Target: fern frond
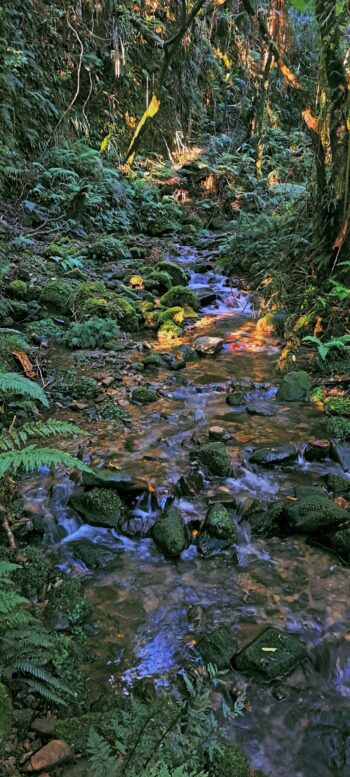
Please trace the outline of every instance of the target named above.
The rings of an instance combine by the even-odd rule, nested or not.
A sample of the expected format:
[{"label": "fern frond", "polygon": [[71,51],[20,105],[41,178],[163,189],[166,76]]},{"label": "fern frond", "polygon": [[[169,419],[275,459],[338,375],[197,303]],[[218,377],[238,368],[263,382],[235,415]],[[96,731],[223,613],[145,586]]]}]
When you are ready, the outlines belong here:
[{"label": "fern frond", "polygon": [[43,668],[35,663],[20,660],[14,662],[12,670],[19,671],[31,675],[37,679],[46,683],[56,689],[70,696],[74,697],[74,692],[58,679],[49,673],[42,669]]},{"label": "fern frond", "polygon": [[19,448],[26,443],[29,438],[34,438],[39,437],[43,438],[60,435],[70,435],[77,434],[86,435],[87,433],[74,424],[69,422],[61,421],[54,419],[49,419],[46,421],[41,421],[24,424],[19,430],[15,429],[5,432],[0,438],[0,451],[9,451],[15,448]]},{"label": "fern frond", "polygon": [[26,472],[31,472],[43,467],[54,467],[61,466],[73,468],[89,473],[91,472],[90,468],[82,462],[75,456],[54,448],[39,447],[35,445],[31,445],[21,450],[7,451],[0,454],[0,476],[11,470],[15,475],[21,468]]},{"label": "fern frond", "polygon": [[16,608],[28,603],[28,600],[16,592],[0,589],[0,615],[5,615],[10,614],[17,609]]},{"label": "fern frond", "polygon": [[43,389],[35,382],[17,373],[7,372],[9,373],[0,373],[0,393],[13,393],[22,395],[38,401],[47,408],[49,404],[47,398]]},{"label": "fern frond", "polygon": [[52,703],[64,706],[68,706],[65,700],[49,688],[43,683],[39,681],[27,678],[27,682],[30,682],[31,689],[35,691]]}]

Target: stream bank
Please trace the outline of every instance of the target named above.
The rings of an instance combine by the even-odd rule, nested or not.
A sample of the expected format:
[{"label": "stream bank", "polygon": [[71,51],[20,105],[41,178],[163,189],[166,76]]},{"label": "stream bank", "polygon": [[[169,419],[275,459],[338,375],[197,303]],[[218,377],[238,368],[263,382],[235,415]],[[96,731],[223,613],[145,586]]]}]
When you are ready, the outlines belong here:
[{"label": "stream bank", "polygon": [[[227,660],[218,693],[229,701],[244,697],[244,715],[233,722],[229,738],[245,750],[254,766],[277,777],[346,774],[350,768],[346,717],[349,694],[348,571],[339,558],[306,542],[303,535],[273,519],[274,505],[283,503],[283,522],[287,507],[311,493],[316,502],[331,475],[349,478],[329,446],[310,446],[309,442],[325,438],[322,417],[317,405],[308,401],[282,401],[277,396],[281,378],[276,369],[280,341],[258,324],[258,299],[218,274],[211,249],[180,246],[167,257],[189,272],[189,287],[202,301],[198,319],[188,325],[183,336],[164,341],[154,336],[131,335],[121,354],[88,351],[72,355],[55,346],[49,356],[62,369],[80,368],[80,379],[95,378],[101,386],[112,386],[113,401],[126,415],[113,423],[96,415],[96,402],[83,396],[75,401],[74,416],[89,435],[82,452],[96,466],[106,465],[115,473],[114,484],[124,503],[123,519],[117,529],[104,528],[96,515],[88,521],[74,507],[75,481],[42,472],[23,481],[23,495],[28,511],[45,514],[47,542],[61,569],[85,580],[85,593],[95,607],[87,645],[97,660],[85,666],[91,702],[97,704],[123,689],[126,694],[133,686],[165,688],[175,682],[179,671],[201,672],[202,661],[196,646],[204,636],[225,627],[225,640],[233,640],[232,656],[256,640],[267,626],[294,637],[307,649],[308,658],[289,676],[276,677],[271,684]],[[162,511],[174,503],[189,530],[180,558],[167,559],[149,534]],[[234,530],[234,541],[204,533],[203,522],[211,504],[224,505]],[[104,549],[107,566],[89,569],[80,555],[87,542]],[[229,453],[230,472],[208,469],[210,447],[214,443]],[[147,389],[152,394],[134,395],[135,388]],[[62,415],[71,417],[71,410],[61,407]],[[309,448],[321,448],[313,458]],[[212,704],[219,703],[215,690]],[[299,490],[311,486],[312,492]]]}]

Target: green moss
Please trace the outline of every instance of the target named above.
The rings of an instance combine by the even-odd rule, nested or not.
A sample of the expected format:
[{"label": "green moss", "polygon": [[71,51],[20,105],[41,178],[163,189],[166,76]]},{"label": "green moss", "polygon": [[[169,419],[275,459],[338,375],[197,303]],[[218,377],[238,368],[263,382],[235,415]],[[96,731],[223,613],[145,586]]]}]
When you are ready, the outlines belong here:
[{"label": "green moss", "polygon": [[48,318],[41,319],[37,320],[33,323],[27,324],[25,330],[28,336],[35,334],[41,337],[55,338],[59,338],[63,336],[64,332],[62,327],[54,322],[53,319],[48,317]]},{"label": "green moss", "polygon": [[25,299],[27,294],[28,286],[27,288],[27,283],[21,280],[15,280],[10,283],[8,287],[10,294],[19,299]]},{"label": "green moss", "polygon": [[350,418],[350,398],[331,397],[325,400],[324,408],[327,415],[335,416],[339,416],[343,417]]},{"label": "green moss", "polygon": [[169,320],[170,320],[179,325],[183,324],[186,319],[197,318],[197,313],[193,309],[189,307],[185,307],[175,306],[159,313],[159,324],[162,324]]},{"label": "green moss", "polygon": [[350,439],[350,419],[340,416],[335,416],[327,419],[325,427],[327,435],[332,438],[336,438],[342,440]]},{"label": "green moss", "polygon": [[350,492],[350,479],[345,478],[340,475],[334,474],[329,474],[325,476],[325,480],[327,487],[331,491],[335,494],[341,494]]},{"label": "green moss", "polygon": [[207,443],[201,446],[196,454],[196,455],[203,466],[207,468],[212,474],[221,477],[229,477],[231,470],[231,458],[229,453],[225,446],[217,441],[212,443]]},{"label": "green moss", "polygon": [[75,399],[91,399],[96,397],[99,392],[99,388],[96,380],[92,377],[88,377],[76,381],[69,389],[70,396]]},{"label": "green moss", "polygon": [[4,685],[0,682],[0,755],[4,754],[4,748],[8,740],[10,732],[12,716],[12,709],[10,697]]},{"label": "green moss", "polygon": [[229,539],[234,542],[236,539],[236,529],[232,519],[228,511],[224,505],[220,503],[217,503],[210,506],[207,512],[205,521],[204,528],[210,535],[220,539]]},{"label": "green moss", "polygon": [[122,512],[123,505],[116,491],[110,489],[94,488],[91,491],[72,497],[71,504],[82,516],[90,524],[107,528],[117,529]]},{"label": "green moss", "polygon": [[180,338],[183,334],[183,329],[176,324],[170,319],[164,322],[160,327],[158,331],[158,339],[163,340],[171,340]]},{"label": "green moss", "polygon": [[220,626],[220,627],[203,635],[197,644],[196,648],[206,666],[211,664],[219,669],[225,669],[229,666],[231,661],[237,650],[236,641],[231,630],[228,626]]},{"label": "green moss", "polygon": [[116,322],[108,318],[104,319],[97,317],[93,317],[85,322],[79,323],[75,322],[71,324],[66,336],[65,340],[68,346],[74,348],[92,349],[95,348],[107,348],[111,346],[113,340],[117,338],[120,334],[119,328]]},{"label": "green moss", "polygon": [[122,260],[130,257],[130,253],[122,241],[112,236],[105,236],[107,237],[102,237],[92,243],[88,250],[88,258],[101,262],[105,262]]},{"label": "green moss", "polygon": [[189,533],[182,517],[180,513],[176,507],[173,505],[158,517],[151,531],[151,535],[154,541],[166,556],[171,557],[177,557],[185,550],[189,543]]},{"label": "green moss", "polygon": [[80,309],[88,299],[95,298],[104,298],[107,290],[104,281],[88,281],[86,282],[80,283],[72,293],[70,300],[70,306],[73,310],[76,309],[80,313]]},{"label": "green moss", "polygon": [[162,365],[162,360],[161,356],[157,353],[152,352],[148,354],[144,357],[142,361],[142,365],[144,369],[155,369],[153,368],[159,369]]},{"label": "green moss", "polygon": [[49,581],[50,573],[50,563],[42,551],[34,546],[28,546],[22,553],[23,561],[20,567],[14,572],[14,578],[23,596],[29,599],[41,599],[45,594],[46,588]]},{"label": "green moss", "polygon": [[288,518],[294,530],[311,534],[332,529],[349,520],[349,513],[331,500],[324,496],[320,495],[301,498],[286,507]]},{"label": "green moss", "polygon": [[180,265],[170,261],[164,260],[156,265],[155,271],[161,271],[166,273],[171,279],[171,286],[186,286],[189,276],[188,272]]},{"label": "green moss", "polygon": [[238,747],[229,745],[224,745],[218,751],[214,752],[213,760],[210,765],[208,773],[209,777],[249,777],[250,773],[249,764],[249,759]]},{"label": "green moss", "polygon": [[164,293],[170,289],[172,285],[172,280],[170,276],[167,272],[163,271],[158,271],[154,270],[149,274],[145,280],[144,284],[146,289],[156,290],[157,292]]},{"label": "green moss", "polygon": [[160,299],[160,301],[163,307],[168,308],[179,306],[188,306],[198,311],[200,304],[197,294],[185,286],[177,285],[165,293]]},{"label": "green moss", "polygon": [[45,303],[49,307],[64,313],[68,313],[70,309],[70,301],[72,294],[72,285],[67,282],[60,280],[52,280],[45,285],[41,292],[40,301]]},{"label": "green moss", "polygon": [[45,621],[48,625],[52,625],[57,619],[64,618],[72,626],[83,623],[85,619],[89,616],[92,610],[92,605],[83,595],[83,589],[81,583],[75,578],[65,576],[58,585],[51,588],[48,597],[48,605],[45,611]]},{"label": "green moss", "polygon": [[238,670],[253,676],[262,676],[267,679],[271,680],[283,675],[291,672],[297,665],[307,657],[307,651],[303,643],[302,643],[292,635],[274,628],[268,628],[251,643],[242,649],[235,660],[235,664]]},{"label": "green moss", "polygon": [[109,314],[112,319],[117,321],[123,331],[128,332],[138,331],[139,323],[137,312],[131,302],[122,297],[118,297],[114,299],[113,303],[109,308]]},{"label": "green moss", "polygon": [[133,402],[141,404],[146,404],[151,403],[157,401],[158,397],[157,392],[149,389],[145,387],[136,387],[132,392],[131,397]]}]

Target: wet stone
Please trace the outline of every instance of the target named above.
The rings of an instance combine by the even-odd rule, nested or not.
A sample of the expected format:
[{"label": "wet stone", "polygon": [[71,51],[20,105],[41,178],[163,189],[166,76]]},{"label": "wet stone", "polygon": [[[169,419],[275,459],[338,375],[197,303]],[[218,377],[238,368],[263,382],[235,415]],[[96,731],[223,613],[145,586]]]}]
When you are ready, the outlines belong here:
[{"label": "wet stone", "polygon": [[307,657],[306,647],[295,637],[285,632],[272,628],[268,628],[256,639],[236,656],[235,661],[235,665],[238,670],[253,676],[263,677],[264,679],[271,680],[289,673]]},{"label": "wet stone", "polygon": [[304,401],[308,399],[311,388],[311,381],[309,375],[304,371],[298,371],[294,372],[291,372],[284,376],[282,383],[276,395],[278,401],[290,402],[297,401]]},{"label": "wet stone", "polygon": [[345,478],[340,475],[336,474],[327,474],[324,478],[327,488],[334,494],[346,494],[350,493],[350,479]]},{"label": "wet stone", "polygon": [[197,352],[202,355],[213,355],[219,351],[222,347],[224,342],[223,338],[218,337],[202,336],[195,339],[194,346]]},{"label": "wet stone", "polygon": [[345,472],[350,472],[350,444],[345,443],[341,444],[333,444],[331,448],[331,455],[334,460],[340,463],[341,466]]},{"label": "wet stone", "polygon": [[209,428],[209,439],[213,441],[217,441],[228,442],[232,441],[233,439],[232,435],[226,430],[222,427],[218,426],[213,426]]},{"label": "wet stone", "polygon": [[117,529],[119,524],[119,520],[122,514],[123,504],[116,491],[100,488],[93,488],[92,490],[72,497],[70,503],[85,520],[92,525],[106,528]]},{"label": "wet stone", "polygon": [[55,731],[57,724],[57,718],[53,716],[52,717],[40,718],[35,718],[31,724],[31,729],[42,736],[47,736],[48,737],[53,735]]},{"label": "wet stone", "polygon": [[272,466],[292,463],[297,460],[298,452],[297,447],[291,444],[277,446],[261,447],[253,450],[252,454],[250,456],[250,462],[256,464],[263,466]]},{"label": "wet stone", "polygon": [[316,534],[320,532],[324,532],[337,527],[349,520],[349,513],[331,500],[325,496],[321,495],[315,496],[305,496],[286,506],[286,511],[290,525],[295,531],[310,534]]},{"label": "wet stone", "polygon": [[206,665],[211,664],[220,669],[224,669],[230,666],[231,661],[237,650],[237,646],[231,630],[228,626],[222,626],[206,634],[198,641],[196,648],[200,655],[203,661]]},{"label": "wet stone", "polygon": [[72,758],[72,750],[64,740],[51,740],[49,743],[40,749],[32,756],[24,768],[24,772],[39,772],[45,769],[51,770],[63,764]]},{"label": "wet stone", "polygon": [[247,411],[249,415],[255,415],[265,417],[271,417],[275,415],[275,412],[269,408],[262,402],[254,402],[256,403],[251,403],[247,405]]},{"label": "wet stone", "polygon": [[204,479],[201,473],[196,470],[192,470],[187,474],[181,476],[175,485],[175,491],[176,495],[181,496],[193,496],[201,492],[203,488],[204,484]]},{"label": "wet stone", "polygon": [[208,532],[211,536],[219,539],[230,540],[235,543],[237,537],[236,528],[229,512],[223,504],[219,503],[216,503],[209,506],[204,523],[204,530]]},{"label": "wet stone", "polygon": [[102,568],[114,558],[113,553],[107,548],[100,544],[98,545],[91,541],[86,539],[82,539],[69,543],[67,547],[71,550],[75,559],[85,564],[88,568],[93,569]]},{"label": "wet stone", "polygon": [[189,531],[179,511],[173,504],[160,515],[156,520],[151,531],[151,535],[155,543],[165,555],[171,558],[179,556],[188,547],[190,540]]},{"label": "wet stone", "polygon": [[330,450],[330,440],[311,440],[307,445],[304,454],[306,461],[321,461],[325,459],[329,456]]},{"label": "wet stone", "polygon": [[221,477],[228,478],[231,472],[231,458],[229,453],[224,444],[217,442],[202,444],[198,451],[196,451],[195,455],[203,466],[207,468],[211,474]]},{"label": "wet stone", "polygon": [[227,393],[226,399],[226,403],[231,407],[238,407],[244,405],[245,401],[245,395],[243,391],[235,391],[228,394]]}]

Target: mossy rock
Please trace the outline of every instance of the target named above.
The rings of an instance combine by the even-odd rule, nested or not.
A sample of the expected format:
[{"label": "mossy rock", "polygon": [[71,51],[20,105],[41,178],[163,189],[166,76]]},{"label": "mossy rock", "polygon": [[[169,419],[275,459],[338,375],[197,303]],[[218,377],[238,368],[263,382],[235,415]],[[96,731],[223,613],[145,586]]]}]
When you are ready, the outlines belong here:
[{"label": "mossy rock", "polygon": [[206,633],[197,643],[196,648],[206,666],[210,664],[220,669],[226,669],[230,664],[237,650],[237,646],[230,628],[226,626],[222,626],[210,632]]},{"label": "mossy rock", "polygon": [[86,377],[76,381],[72,386],[68,388],[68,392],[73,399],[92,399],[96,397],[99,392],[99,388],[97,382],[94,378],[90,377]]},{"label": "mossy rock", "polygon": [[79,311],[87,300],[94,298],[98,298],[101,299],[105,297],[107,291],[104,281],[85,281],[87,282],[80,283],[72,292],[70,300],[70,307]]},{"label": "mossy rock", "polygon": [[141,404],[148,404],[157,401],[158,397],[157,392],[152,390],[145,387],[136,387],[132,392],[131,398],[134,403]]},{"label": "mossy rock", "polygon": [[50,308],[64,313],[68,313],[70,309],[70,301],[73,289],[72,285],[67,282],[60,280],[51,280],[42,289],[40,297],[40,301],[45,303]]},{"label": "mossy rock", "polygon": [[202,465],[208,469],[211,474],[221,477],[227,478],[231,473],[231,458],[229,453],[225,446],[219,442],[215,442],[211,443],[202,444],[196,453],[196,456]]},{"label": "mossy rock", "polygon": [[154,290],[163,294],[171,288],[172,284],[172,280],[170,276],[167,272],[154,270],[149,274],[145,280],[145,288],[148,289]]},{"label": "mossy rock", "polygon": [[[337,474],[327,474],[324,478],[327,487],[332,493],[336,495],[341,494],[345,494],[350,493],[350,479],[347,479]],[[349,515],[349,521],[350,519],[350,513]]]},{"label": "mossy rock", "polygon": [[156,544],[166,556],[171,558],[179,556],[189,545],[189,532],[183,519],[178,509],[173,504],[157,518],[151,530],[151,536]]},{"label": "mossy rock", "polygon": [[171,308],[177,306],[188,306],[195,310],[198,310],[200,306],[200,302],[198,296],[191,290],[187,287],[182,285],[177,285],[165,293],[160,299],[161,305],[166,308]]},{"label": "mossy rock", "polygon": [[158,331],[158,340],[171,340],[180,338],[183,334],[183,329],[176,324],[170,319],[164,322],[160,327]]},{"label": "mossy rock", "polygon": [[142,363],[143,369],[158,369],[162,367],[163,363],[163,361],[161,357],[158,353],[152,352],[150,353],[149,353],[143,358]]},{"label": "mossy rock", "polygon": [[339,416],[347,418],[350,418],[350,399],[347,398],[333,397],[325,399],[324,408],[327,415],[335,416]]},{"label": "mossy rock", "polygon": [[210,535],[219,539],[228,539],[235,543],[237,536],[236,528],[230,515],[226,507],[220,503],[215,503],[210,506],[207,512],[203,529],[208,532]]},{"label": "mossy rock", "polygon": [[59,584],[51,588],[48,597],[48,604],[45,610],[45,624],[52,628],[58,622],[66,621],[69,626],[75,626],[83,623],[92,611],[92,606],[88,599],[83,596],[83,589],[81,583],[75,578],[65,576]]},{"label": "mossy rock", "polygon": [[26,325],[25,329],[26,333],[29,337],[34,334],[40,337],[44,337],[56,339],[62,337],[64,333],[63,327],[55,322],[51,317],[47,317]]},{"label": "mossy rock", "polygon": [[0,755],[4,754],[4,749],[9,737],[10,733],[12,717],[12,709],[11,700],[8,692],[4,685],[0,682]]},{"label": "mossy rock", "polygon": [[122,514],[123,504],[117,492],[110,489],[94,488],[93,489],[80,495],[79,494],[71,498],[70,503],[77,512],[91,525],[114,529],[118,529],[120,519]]},{"label": "mossy rock", "polygon": [[310,534],[315,534],[326,531],[339,526],[349,520],[349,512],[345,510],[325,496],[320,495],[318,496],[306,496],[286,506],[286,511],[290,524],[295,531]]},{"label": "mossy rock", "polygon": [[118,297],[114,299],[113,303],[109,308],[109,316],[113,319],[117,321],[123,331],[128,332],[138,331],[139,327],[139,321],[137,313],[132,303],[123,297]]},{"label": "mossy rock", "polygon": [[36,599],[40,600],[44,595],[50,576],[51,565],[48,559],[40,549],[34,546],[27,546],[21,553],[23,560],[21,564],[14,574],[14,579],[21,592],[22,595],[31,600]]},{"label": "mossy rock", "polygon": [[[145,327],[151,329],[157,329],[159,321],[159,313],[160,313],[159,309],[153,307],[152,303],[146,302],[142,310],[142,305],[140,306]],[[147,304],[148,308],[147,310],[145,306]]]},{"label": "mossy rock", "polygon": [[188,282],[189,277],[189,273],[180,265],[167,260],[163,260],[156,265],[155,271],[161,271],[167,273],[170,277],[172,286],[186,286]]},{"label": "mossy rock", "polygon": [[89,258],[99,262],[105,262],[116,261],[128,258],[131,256],[130,252],[122,242],[121,240],[112,236],[106,236],[98,239],[89,246],[88,253]]},{"label": "mossy rock", "polygon": [[231,745],[222,745],[219,750],[214,751],[213,757],[209,767],[208,777],[250,777],[252,774],[249,767],[249,759],[238,747]]},{"label": "mossy rock", "polygon": [[350,439],[350,419],[340,416],[328,417],[325,426],[325,430],[327,435],[331,438],[342,440],[346,440]]},{"label": "mossy rock", "polygon": [[18,299],[22,300],[26,298],[28,290],[27,282],[18,279],[11,282],[8,287],[9,294],[13,296]]},{"label": "mossy rock", "polygon": [[307,656],[307,651],[305,645],[292,635],[274,628],[268,628],[261,634],[249,645],[241,650],[235,659],[235,665],[237,669],[251,676],[262,677],[267,680],[272,680],[284,675],[288,674],[296,668]]},{"label": "mossy rock", "polygon": [[161,325],[169,320],[173,321],[175,324],[180,325],[184,323],[187,320],[198,317],[197,313],[193,309],[189,307],[185,307],[175,306],[159,313],[159,324]]},{"label": "mossy rock", "polygon": [[336,552],[346,563],[350,563],[350,527],[349,525],[335,532],[329,536],[328,540],[330,548]]},{"label": "mossy rock", "polygon": [[234,407],[238,407],[244,405],[245,401],[245,395],[243,391],[234,391],[226,395],[226,402],[229,406]]},{"label": "mossy rock", "polygon": [[301,401],[305,401],[309,399],[311,388],[311,382],[310,377],[306,371],[297,371],[295,372],[291,372],[284,376],[280,387],[278,390],[276,397],[278,401],[286,402]]}]

